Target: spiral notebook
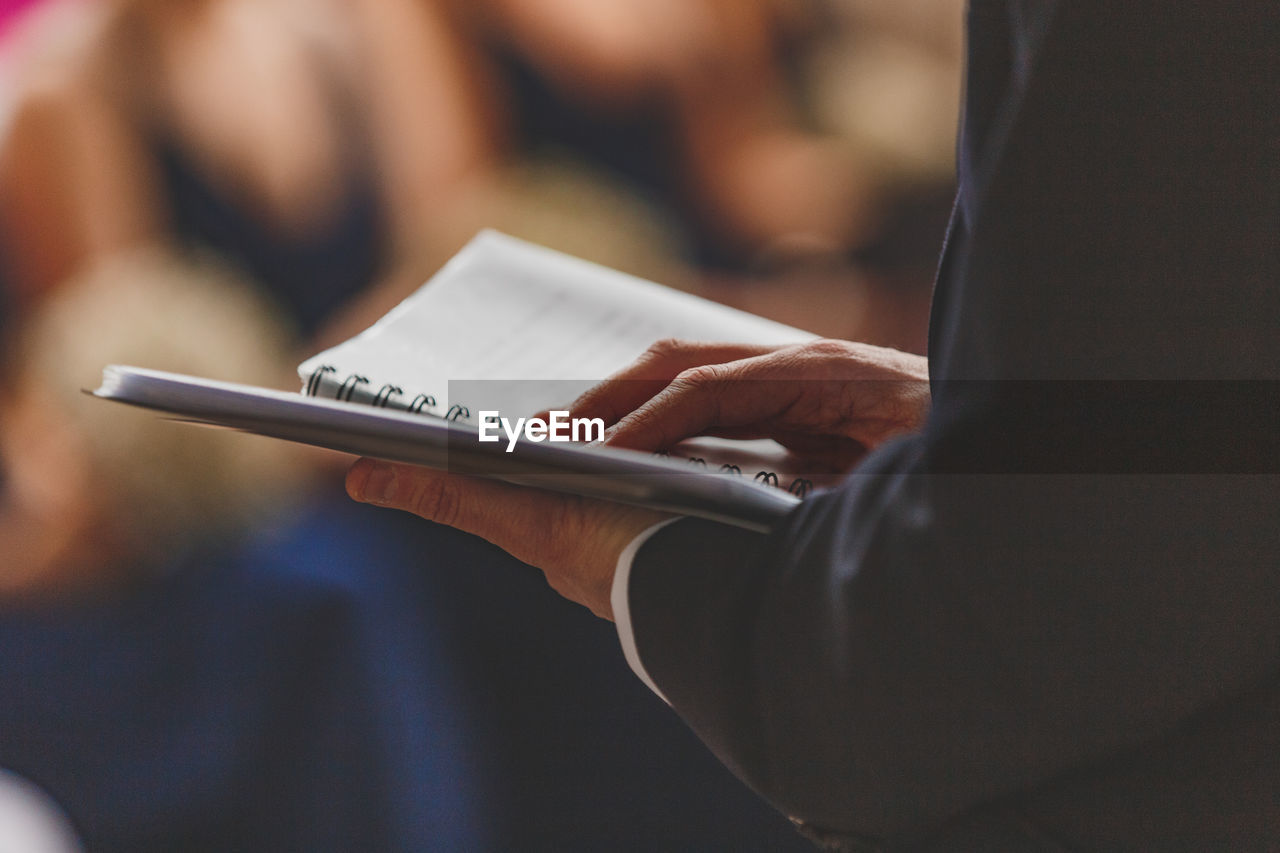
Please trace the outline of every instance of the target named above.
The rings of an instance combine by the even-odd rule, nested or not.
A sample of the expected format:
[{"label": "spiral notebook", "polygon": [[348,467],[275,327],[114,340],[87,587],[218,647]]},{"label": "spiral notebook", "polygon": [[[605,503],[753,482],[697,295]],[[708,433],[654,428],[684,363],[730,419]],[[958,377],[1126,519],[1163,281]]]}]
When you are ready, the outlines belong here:
[{"label": "spiral notebook", "polygon": [[300,364],[301,393],[257,388],[124,366],[109,366],[96,396],[160,410],[182,419],[224,426],[365,455],[459,471],[706,517],[763,530],[811,490],[812,480],[774,467],[784,457],[773,443],[698,440],[666,457],[580,444],[521,443],[509,452],[504,442],[482,444],[477,437],[481,411],[526,415],[566,406],[583,391],[630,363],[662,337],[779,345],[811,339],[814,335],[493,232],[482,232],[427,283],[368,329]]}]

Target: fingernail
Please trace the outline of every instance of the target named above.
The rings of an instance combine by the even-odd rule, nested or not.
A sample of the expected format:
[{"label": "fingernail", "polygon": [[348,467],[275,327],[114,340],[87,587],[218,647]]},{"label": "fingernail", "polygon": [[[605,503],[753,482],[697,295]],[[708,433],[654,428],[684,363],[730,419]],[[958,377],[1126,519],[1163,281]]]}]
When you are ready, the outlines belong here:
[{"label": "fingernail", "polygon": [[356,463],[349,476],[349,492],[355,500],[368,503],[379,504],[388,503],[395,495],[397,475],[393,467],[385,463],[363,458]]},{"label": "fingernail", "polygon": [[376,463],[372,468],[365,485],[365,496],[370,503],[382,504],[390,502],[395,496],[397,481],[397,473],[395,467],[382,463]]}]

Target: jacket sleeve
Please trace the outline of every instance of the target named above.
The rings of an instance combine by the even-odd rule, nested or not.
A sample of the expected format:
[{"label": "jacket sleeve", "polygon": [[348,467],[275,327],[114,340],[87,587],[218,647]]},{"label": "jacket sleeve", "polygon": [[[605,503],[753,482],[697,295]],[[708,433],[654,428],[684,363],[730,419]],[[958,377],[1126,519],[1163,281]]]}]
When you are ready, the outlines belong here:
[{"label": "jacket sleeve", "polygon": [[630,581],[630,612],[639,659],[675,709],[730,768],[784,812],[823,828],[880,837],[918,830],[1174,729],[1199,711],[1249,688],[1280,665],[1280,584],[1274,507],[1280,504],[1280,479],[1273,476],[1186,474],[932,474],[921,472],[921,439],[886,447],[841,489],[809,500],[774,535],[747,534],[709,522],[686,520],[659,531],[639,550]]}]

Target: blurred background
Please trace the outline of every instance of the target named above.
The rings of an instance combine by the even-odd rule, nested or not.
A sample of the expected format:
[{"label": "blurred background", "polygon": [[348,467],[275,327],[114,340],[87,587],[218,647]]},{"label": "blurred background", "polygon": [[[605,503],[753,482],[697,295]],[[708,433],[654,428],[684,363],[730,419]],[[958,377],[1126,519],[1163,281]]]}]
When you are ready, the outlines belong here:
[{"label": "blurred background", "polygon": [[962,0],[0,0],[0,355],[7,382],[0,408],[0,767],[53,804],[60,819],[88,850],[806,850],[787,822],[730,776],[627,670],[611,626],[557,597],[537,573],[464,534],[348,503],[341,492],[342,460],[249,437],[182,428],[85,399],[105,363],[122,362],[292,389],[301,359],[363,328],[418,286],[480,228],[491,227],[820,333],[923,352],[932,275],[949,211],[961,64]]}]

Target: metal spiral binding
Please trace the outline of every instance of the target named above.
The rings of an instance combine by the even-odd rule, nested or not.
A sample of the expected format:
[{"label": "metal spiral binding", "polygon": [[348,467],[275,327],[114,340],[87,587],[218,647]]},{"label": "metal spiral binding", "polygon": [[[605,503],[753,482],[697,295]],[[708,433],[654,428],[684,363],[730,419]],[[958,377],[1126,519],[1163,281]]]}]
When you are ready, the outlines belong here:
[{"label": "metal spiral binding", "polygon": [[[338,371],[333,365],[320,365],[309,375],[305,391],[307,396],[318,396],[324,377]],[[369,378],[352,373],[344,380],[334,399],[351,402],[358,386],[369,384]],[[376,407],[387,408],[392,397],[404,394],[402,388],[389,383],[382,386],[371,403]],[[417,394],[406,410],[414,414],[421,414],[426,410],[437,406],[436,397],[425,394]],[[814,482],[797,476],[787,488],[787,492],[803,499],[813,490]],[[460,405],[452,405],[444,418],[452,422],[471,419],[471,409]],[[758,471],[752,480],[771,486],[781,487],[777,473],[766,471]],[[743,472],[740,466],[727,462],[719,467],[718,472],[742,476]],[[707,468],[707,461],[701,457],[689,457],[688,464]],[[653,456],[670,457],[668,451],[656,451]]]},{"label": "metal spiral binding", "polygon": [[[318,396],[326,376],[336,374],[338,369],[332,365],[324,364],[314,369],[308,377],[305,392],[307,396]],[[335,400],[351,402],[359,386],[370,384],[367,377],[352,373],[346,377],[335,396]],[[379,408],[389,408],[393,397],[405,395],[403,389],[399,386],[388,383],[382,386],[372,400],[372,405]],[[434,396],[426,394],[418,394],[407,407],[407,411],[412,414],[422,414],[437,407],[438,401]],[[468,408],[461,406],[453,406],[449,411],[446,418],[453,421],[470,418],[471,414]]]},{"label": "metal spiral binding", "polygon": [[317,396],[323,379],[324,375],[332,373],[336,373],[336,368],[331,365],[321,365],[314,370],[309,376],[305,393],[309,396]]},{"label": "metal spiral binding", "polygon": [[813,488],[813,482],[804,478],[796,477],[787,489],[788,492],[802,499],[806,497]]},{"label": "metal spiral binding", "polygon": [[378,392],[373,401],[374,407],[386,408],[388,405],[392,396],[403,395],[403,389],[397,386],[390,384],[385,384]]},{"label": "metal spiral binding", "polygon": [[408,409],[409,413],[418,414],[422,413],[425,408],[435,408],[437,404],[436,399],[432,396],[424,394],[419,394],[414,399]]},{"label": "metal spiral binding", "polygon": [[335,398],[340,401],[351,401],[358,386],[365,384],[369,384],[369,378],[355,374],[351,374],[343,382]]},{"label": "metal spiral binding", "polygon": [[[798,476],[791,482],[785,491],[799,498],[803,499],[814,489],[813,481]],[[753,481],[774,487],[781,488],[779,476],[775,472],[761,470],[755,474]],[[726,463],[719,466],[717,473],[731,474],[737,476],[743,476],[744,472],[740,466],[732,463]],[[705,458],[699,457],[688,457],[686,460],[688,464],[701,467],[708,467]],[[670,458],[669,451],[655,451],[651,454],[656,457]]]}]

